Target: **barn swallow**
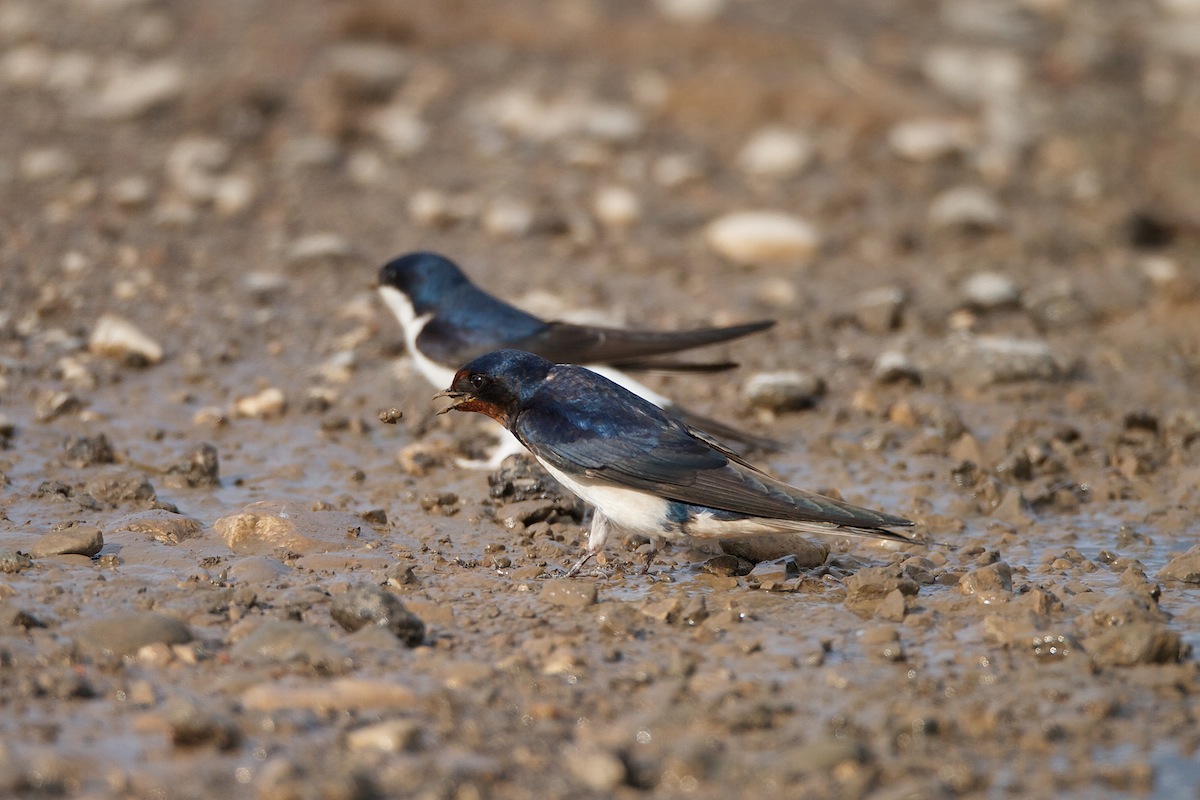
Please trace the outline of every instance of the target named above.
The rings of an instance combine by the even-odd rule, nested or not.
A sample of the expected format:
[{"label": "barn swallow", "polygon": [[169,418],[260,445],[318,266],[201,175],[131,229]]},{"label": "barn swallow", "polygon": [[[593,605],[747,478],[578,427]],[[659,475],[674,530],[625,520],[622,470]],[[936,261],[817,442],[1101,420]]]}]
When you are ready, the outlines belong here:
[{"label": "barn swallow", "polygon": [[887,528],[912,526],[912,521],[798,489],[774,479],[707,435],[604,377],[577,365],[556,365],[536,355],[517,350],[502,350],[481,356],[455,373],[450,387],[436,396],[452,398],[453,404],[438,413],[454,410],[480,412],[499,422],[517,438],[555,479],[595,509],[586,552],[566,574],[574,575],[602,549],[612,529],[644,534],[652,538],[743,538],[760,534],[797,533],[850,535],[907,543],[913,540]]},{"label": "barn swallow", "polygon": [[[751,435],[694,413],[629,377],[619,370],[649,370],[714,372],[733,368],[737,365],[729,362],[710,363],[658,360],[652,358],[734,339],[770,328],[775,321],[760,321],[740,325],[667,332],[629,330],[546,321],[511,306],[476,287],[455,263],[438,254],[416,251],[393,259],[380,269],[377,285],[382,298],[397,318],[403,330],[407,347],[421,373],[438,389],[449,384],[460,366],[483,354],[508,347],[535,353],[552,361],[585,364],[690,424],[723,439],[764,449],[777,448],[775,441]],[[466,462],[473,466],[495,467],[509,454],[522,451],[518,442],[508,438],[486,462]]]}]

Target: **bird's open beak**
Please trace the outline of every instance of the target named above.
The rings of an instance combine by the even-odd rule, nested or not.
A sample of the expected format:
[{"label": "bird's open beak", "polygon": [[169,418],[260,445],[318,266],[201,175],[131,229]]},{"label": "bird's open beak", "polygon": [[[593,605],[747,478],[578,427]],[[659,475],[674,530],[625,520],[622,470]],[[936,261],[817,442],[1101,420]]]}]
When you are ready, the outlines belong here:
[{"label": "bird's open beak", "polygon": [[437,400],[443,398],[449,398],[456,402],[439,410],[436,414],[440,415],[456,409],[461,405],[469,401],[473,398],[467,393],[450,389],[446,389],[437,393],[431,400]]}]

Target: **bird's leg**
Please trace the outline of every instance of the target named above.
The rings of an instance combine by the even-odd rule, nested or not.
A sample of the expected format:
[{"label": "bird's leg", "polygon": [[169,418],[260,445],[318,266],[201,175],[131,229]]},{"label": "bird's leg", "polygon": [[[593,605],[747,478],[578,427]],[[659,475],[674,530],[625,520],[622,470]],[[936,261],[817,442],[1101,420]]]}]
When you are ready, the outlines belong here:
[{"label": "bird's leg", "polygon": [[655,557],[659,551],[661,538],[655,536],[651,536],[645,562],[640,574],[644,575],[649,573],[651,567]]},{"label": "bird's leg", "polygon": [[602,550],[610,532],[610,524],[606,517],[597,509],[593,512],[593,516],[586,553],[570,568],[565,577],[574,577],[588,561]]}]

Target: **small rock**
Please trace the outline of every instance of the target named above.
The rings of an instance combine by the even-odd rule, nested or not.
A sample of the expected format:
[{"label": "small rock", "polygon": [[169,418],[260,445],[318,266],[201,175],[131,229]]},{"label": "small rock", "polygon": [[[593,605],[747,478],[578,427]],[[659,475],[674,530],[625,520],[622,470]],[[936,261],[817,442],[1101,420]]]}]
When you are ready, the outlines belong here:
[{"label": "small rock", "polygon": [[955,46],[936,46],[926,54],[922,65],[925,77],[934,86],[953,97],[970,102],[981,102],[994,99],[998,96],[1010,95],[1020,89],[1025,79],[1025,65],[1020,56],[1013,52],[999,49],[972,48]]},{"label": "small rock", "polygon": [[233,720],[215,713],[194,701],[176,698],[169,702],[165,712],[172,743],[179,747],[190,747],[210,744],[221,750],[229,750],[241,743],[241,733]]},{"label": "small rock", "polygon": [[267,620],[230,648],[230,655],[234,660],[260,664],[283,663],[302,663],[325,674],[338,674],[349,670],[353,666],[349,653],[340,645],[334,642],[322,631],[303,623],[291,620]]},{"label": "small rock", "polygon": [[97,464],[110,464],[114,462],[114,453],[110,442],[105,434],[101,433],[94,436],[80,436],[72,438],[65,443],[65,460],[72,467],[81,468]]},{"label": "small rock", "polygon": [[349,731],[346,736],[346,743],[348,748],[355,751],[372,750],[390,753],[411,752],[418,748],[421,735],[421,724],[415,719],[393,719],[369,725]]},{"label": "small rock", "polygon": [[861,644],[869,656],[876,659],[893,662],[899,662],[905,660],[906,654],[898,632],[893,626],[874,626],[863,630],[861,636]]},{"label": "small rock", "polygon": [[89,338],[88,347],[92,353],[120,360],[135,366],[158,364],[163,359],[163,349],[160,345],[127,320],[110,314],[104,314],[96,323]]},{"label": "small rock", "polygon": [[914,362],[905,353],[895,350],[887,350],[880,353],[875,362],[872,372],[876,381],[885,384],[906,381],[915,385],[920,385],[922,381],[922,375],[920,370]]},{"label": "small rock", "polygon": [[412,690],[395,682],[371,679],[341,678],[329,681],[298,683],[279,683],[274,681],[253,686],[242,693],[241,703],[248,710],[268,713],[289,710],[309,710],[320,713],[367,711],[377,713],[383,709],[408,709],[416,703],[416,696]]},{"label": "small rock", "polygon": [[431,136],[430,126],[422,120],[413,109],[403,106],[391,105],[373,112],[367,117],[367,129],[384,144],[389,152],[396,156],[405,157],[414,155],[421,151],[429,141]]},{"label": "small rock", "polygon": [[42,183],[72,177],[78,170],[78,165],[73,157],[66,151],[59,148],[41,147],[24,152],[21,156],[18,167],[18,173],[23,180],[33,183]]},{"label": "small rock", "polygon": [[794,370],[756,373],[745,383],[743,393],[752,406],[778,412],[784,412],[812,408],[825,392],[825,383],[823,379],[810,373]]},{"label": "small rock", "polygon": [[179,65],[165,61],[144,64],[118,64],[112,68],[97,92],[89,96],[82,108],[84,115],[105,119],[134,119],[158,107],[176,100],[182,95],[185,85],[185,72]]},{"label": "small rock", "polygon": [[799,577],[801,573],[801,567],[794,556],[787,555],[772,561],[764,561],[756,564],[747,577],[751,579],[756,579],[760,582],[767,582],[782,583]]},{"label": "small rock", "polygon": [[201,488],[216,487],[220,486],[218,452],[215,446],[207,443],[199,444],[188,456],[187,459],[170,467],[167,471],[167,485],[177,488]]},{"label": "small rock", "polygon": [[99,529],[91,526],[73,526],[49,532],[40,536],[30,549],[30,555],[36,559],[59,555],[81,555],[89,557],[95,556],[103,547],[103,535]]},{"label": "small rock", "polygon": [[288,263],[294,266],[304,264],[324,262],[340,262],[350,257],[354,251],[348,240],[341,236],[331,233],[318,233],[302,237],[294,242],[289,249],[287,257]]},{"label": "small rock", "polygon": [[506,198],[493,201],[484,211],[482,218],[482,224],[485,231],[494,236],[504,238],[519,238],[528,234],[533,227],[536,217],[536,210],[530,205],[520,200]]},{"label": "small rock", "polygon": [[713,249],[731,261],[747,265],[761,264],[790,263],[803,260],[814,254],[820,243],[819,236],[814,226],[799,218],[778,211],[748,211],[732,213],[714,220],[705,229],[705,239]]},{"label": "small rock", "polygon": [[154,501],[156,497],[155,489],[147,479],[133,473],[116,472],[107,474],[90,480],[84,485],[84,493],[101,503],[114,506],[125,503]]},{"label": "small rock", "polygon": [[692,24],[708,22],[716,18],[726,8],[727,0],[655,0],[655,6],[662,15],[671,20]]},{"label": "small rock", "polygon": [[10,549],[4,548],[0,548],[0,573],[5,574],[16,574],[32,566],[32,559],[26,554]]},{"label": "small rock", "polygon": [[1041,330],[1054,329],[1069,329],[1076,328],[1090,322],[1096,317],[1095,313],[1068,281],[1056,281],[1037,288],[1024,298],[1023,305],[1030,317]]},{"label": "small rock", "polygon": [[200,536],[203,532],[203,527],[199,520],[162,510],[152,510],[123,517],[110,524],[107,528],[109,535],[122,531],[128,531],[148,535],[156,541],[169,545],[176,545],[186,540]]},{"label": "small rock", "polygon": [[985,310],[1013,306],[1019,302],[1021,292],[1015,282],[1007,276],[996,272],[986,271],[972,275],[964,281],[960,288],[965,301],[973,307]]},{"label": "small rock", "polygon": [[217,519],[213,526],[230,550],[243,555],[273,555],[280,550],[302,554],[320,553],[343,549],[363,535],[364,522],[355,515],[337,511],[312,511],[296,504],[262,501],[247,506],[242,512]]},{"label": "small rock", "polygon": [[903,158],[918,162],[927,162],[953,155],[969,152],[975,145],[979,135],[977,128],[972,122],[963,120],[927,119],[917,119],[901,122],[894,126],[889,133],[888,140],[892,150]]},{"label": "small rock", "polygon": [[705,572],[720,577],[738,577],[747,575],[754,569],[754,563],[734,555],[725,554],[713,557],[702,563],[699,567]]},{"label": "small rock", "polygon": [[796,174],[806,166],[813,157],[815,149],[810,139],[800,132],[780,127],[767,127],[756,132],[738,154],[738,162],[742,170],[751,175],[765,177],[786,177]]},{"label": "small rock", "polygon": [[1200,584],[1200,546],[1194,546],[1186,552],[1170,559],[1158,574],[1159,580],[1172,580],[1195,584]]},{"label": "small rock", "polygon": [[906,596],[917,596],[920,586],[911,578],[904,574],[899,564],[886,567],[874,567],[864,568],[846,578],[844,582],[847,592],[845,603],[847,608],[864,617],[869,617],[875,614],[878,607],[890,593],[897,590]]},{"label": "small rock", "polygon": [[830,549],[826,542],[813,540],[798,534],[769,534],[736,539],[721,539],[719,545],[724,553],[754,564],[790,557],[798,570],[813,569],[824,564],[828,556]]},{"label": "small rock", "polygon": [[599,188],[595,195],[592,208],[597,219],[603,224],[611,228],[622,228],[629,227],[640,219],[642,212],[641,204],[636,194],[628,188],[619,186],[607,186]]},{"label": "small rock", "polygon": [[1168,629],[1162,624],[1141,622],[1109,629],[1084,640],[1084,648],[1098,666],[1130,666],[1140,664],[1158,664],[1182,661],[1190,653],[1190,648],[1177,632]]},{"label": "small rock", "polygon": [[966,186],[947,190],[935,197],[930,206],[929,219],[932,225],[939,228],[957,227],[985,231],[997,229],[1004,223],[1004,212],[993,196],[985,188]]},{"label": "small rock", "polygon": [[498,523],[509,529],[515,528],[518,524],[528,525],[548,519],[555,512],[556,502],[551,499],[527,499],[509,503],[498,508],[495,513],[495,518]]},{"label": "small rock", "polygon": [[975,596],[980,603],[991,604],[1007,602],[1012,596],[1012,569],[1007,563],[1000,561],[971,571],[960,578],[959,586],[963,594]]},{"label": "small rock", "polygon": [[77,412],[84,407],[83,401],[77,396],[72,393],[64,391],[57,392],[47,392],[39,394],[38,398],[35,404],[35,419],[39,422],[48,422],[65,415]]},{"label": "small rock", "polygon": [[1062,378],[1065,371],[1046,342],[1040,340],[1020,339],[1003,336],[964,336],[953,338],[936,358],[938,364],[951,372],[951,377],[969,385],[983,386],[1029,380],[1051,381]]},{"label": "small rock", "polygon": [[597,603],[598,589],[594,582],[584,580],[566,579],[556,579],[544,582],[540,597],[543,601],[551,605],[563,607],[578,608],[589,606]]},{"label": "small rock", "polygon": [[190,629],[185,623],[175,617],[157,612],[129,612],[93,619],[81,619],[71,627],[71,633],[79,650],[85,655],[94,658],[121,658],[132,657],[145,646],[156,644],[172,645],[189,643],[193,638]]},{"label": "small rock", "polygon": [[366,97],[382,96],[390,93],[409,71],[412,58],[401,48],[386,42],[355,41],[339,43],[327,51],[324,67],[341,91],[353,96]]},{"label": "small rock", "polygon": [[335,598],[331,607],[331,616],[343,629],[353,632],[371,623],[388,630],[409,647],[416,647],[424,641],[425,633],[424,623],[407,609],[396,595],[378,586],[360,585]]},{"label": "small rock", "polygon": [[854,311],[855,318],[865,331],[876,334],[886,334],[900,327],[904,308],[907,298],[906,292],[900,287],[881,287],[861,294],[856,301]]},{"label": "small rock", "polygon": [[874,616],[879,619],[894,622],[902,622],[908,611],[909,602],[906,595],[898,588],[888,593],[878,605],[875,610]]},{"label": "small rock", "polygon": [[617,755],[594,744],[590,745],[585,744],[567,748],[563,755],[568,771],[585,786],[593,792],[604,793],[612,792],[627,781],[627,769],[623,760]]},{"label": "small rock", "polygon": [[280,416],[287,410],[287,401],[285,395],[279,388],[269,387],[254,395],[238,398],[232,406],[232,412],[235,416],[261,419]]}]

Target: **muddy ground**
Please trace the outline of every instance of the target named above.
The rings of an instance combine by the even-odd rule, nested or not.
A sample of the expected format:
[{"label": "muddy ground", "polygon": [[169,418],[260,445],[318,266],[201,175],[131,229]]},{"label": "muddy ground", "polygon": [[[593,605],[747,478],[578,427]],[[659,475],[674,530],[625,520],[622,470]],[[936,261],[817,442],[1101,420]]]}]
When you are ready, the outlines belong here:
[{"label": "muddy ground", "polygon": [[[0,0],[0,793],[6,796],[346,798],[389,797],[1000,797],[1195,796],[1200,780],[1200,633],[1200,412],[1196,403],[1200,366],[1200,6],[1188,0],[1142,4],[1069,0],[867,3],[712,0],[511,2]],[[823,564],[741,562],[671,545],[643,577],[643,541],[619,541],[581,578],[560,579],[586,540],[586,515],[526,464],[492,476],[453,465],[486,447],[486,428],[461,414],[439,417],[371,283],[383,260],[416,248],[444,251],[491,291],[534,309],[664,328],[775,317],[770,333],[713,350],[743,365],[728,376],[649,379],[696,409],[784,442],[782,451],[753,457],[787,481],[914,518],[927,547],[833,540]],[[754,224],[719,237],[709,223],[743,210],[785,213],[783,241],[767,242]],[[780,371],[795,397],[756,393],[753,377]],[[398,426],[377,421],[390,406],[405,412]]]}]

